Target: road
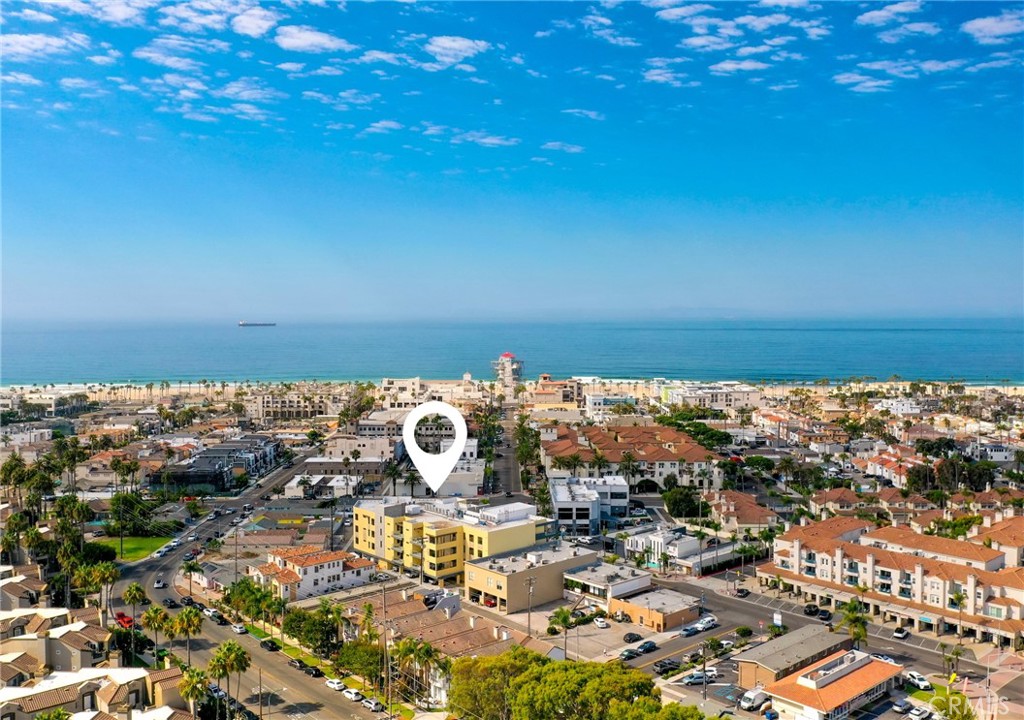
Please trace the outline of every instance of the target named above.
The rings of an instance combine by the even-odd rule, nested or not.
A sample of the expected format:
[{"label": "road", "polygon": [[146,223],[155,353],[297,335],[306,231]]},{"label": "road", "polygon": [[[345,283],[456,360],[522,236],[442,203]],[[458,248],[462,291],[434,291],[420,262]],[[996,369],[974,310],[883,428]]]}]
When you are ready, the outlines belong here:
[{"label": "road", "polygon": [[[228,626],[219,626],[207,619],[203,625],[202,635],[192,640],[192,666],[205,668],[217,647],[229,639],[237,640],[252,656],[252,666],[242,677],[237,699],[259,715],[259,699],[256,691],[261,685],[260,670],[264,692],[263,719],[278,718],[292,720],[318,720],[322,718],[337,718],[343,720],[378,718],[382,717],[326,687],[322,678],[311,678],[286,665],[289,659],[284,653],[264,651],[254,636],[233,634]],[[231,528],[231,520],[240,517],[240,509],[244,503],[260,504],[258,497],[292,476],[302,459],[296,458],[295,467],[280,468],[262,479],[259,485],[248,488],[237,497],[218,500],[216,504],[226,509],[235,509],[235,513],[205,520],[184,532],[185,537],[195,531],[198,537],[197,543],[185,543],[162,558],[148,559],[123,566],[121,579],[114,590],[115,608],[131,613],[131,608],[120,603],[120,597],[128,583],[135,581],[140,583],[154,604],[159,604],[166,598],[180,599],[180,593],[173,586],[173,577],[182,564],[186,549],[215,536],[216,532],[227,533]],[[184,641],[179,638],[175,643],[175,653],[184,658]],[[157,590],[153,585],[159,576],[172,586]],[[236,677],[230,679],[230,690],[235,691]],[[225,541],[225,550],[229,552],[231,545],[229,536]],[[239,572],[244,574],[244,567],[240,563]],[[221,686],[228,690],[228,683],[222,682]],[[172,615],[180,610],[168,610]]]}]

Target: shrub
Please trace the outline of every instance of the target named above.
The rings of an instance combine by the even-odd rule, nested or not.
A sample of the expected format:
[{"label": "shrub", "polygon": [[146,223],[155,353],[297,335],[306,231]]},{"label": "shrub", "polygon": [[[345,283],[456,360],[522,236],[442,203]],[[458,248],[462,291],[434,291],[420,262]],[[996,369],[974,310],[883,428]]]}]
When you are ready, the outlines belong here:
[{"label": "shrub", "polygon": [[752,637],[753,631],[750,627],[744,626],[738,626],[735,631],[736,636],[740,638],[747,638]]},{"label": "shrub", "polygon": [[785,634],[788,632],[788,627],[784,625],[782,626],[773,625],[768,626],[769,634],[770,638],[775,638]]},{"label": "shrub", "polygon": [[560,631],[558,627],[552,625],[547,627],[547,634],[550,636],[559,635]]}]

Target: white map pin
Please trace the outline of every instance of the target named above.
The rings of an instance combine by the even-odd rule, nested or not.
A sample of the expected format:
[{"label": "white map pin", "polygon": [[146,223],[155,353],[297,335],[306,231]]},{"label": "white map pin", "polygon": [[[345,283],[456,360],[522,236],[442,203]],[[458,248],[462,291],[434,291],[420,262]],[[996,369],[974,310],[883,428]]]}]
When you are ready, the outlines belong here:
[{"label": "white map pin", "polygon": [[[402,435],[406,451],[426,483],[433,491],[437,492],[459,460],[467,443],[468,433],[466,422],[459,410],[449,404],[438,401],[429,401],[418,406],[410,411],[404,422]],[[446,451],[436,454],[425,452],[418,446],[415,434],[417,425],[423,417],[439,415],[448,419],[454,427],[455,437],[452,445]]]}]

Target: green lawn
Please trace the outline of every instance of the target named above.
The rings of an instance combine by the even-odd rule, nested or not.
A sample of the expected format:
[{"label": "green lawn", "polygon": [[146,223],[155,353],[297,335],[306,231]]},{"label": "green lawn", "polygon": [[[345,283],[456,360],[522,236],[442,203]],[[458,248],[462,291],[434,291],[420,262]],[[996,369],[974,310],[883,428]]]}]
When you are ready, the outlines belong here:
[{"label": "green lawn", "polygon": [[246,627],[249,633],[254,637],[261,640],[269,637],[269,633],[265,632],[257,626],[249,624],[246,624]]},{"label": "green lawn", "polygon": [[945,697],[948,693],[948,688],[945,686],[933,684],[933,691],[916,690],[911,693],[911,697],[926,702],[930,702],[933,697]]},{"label": "green lawn", "polygon": [[[136,561],[147,557],[170,541],[171,537],[126,537],[123,539],[124,545],[124,558],[117,558],[126,562]],[[94,541],[113,548],[120,554],[120,538],[114,537],[107,537]]]}]

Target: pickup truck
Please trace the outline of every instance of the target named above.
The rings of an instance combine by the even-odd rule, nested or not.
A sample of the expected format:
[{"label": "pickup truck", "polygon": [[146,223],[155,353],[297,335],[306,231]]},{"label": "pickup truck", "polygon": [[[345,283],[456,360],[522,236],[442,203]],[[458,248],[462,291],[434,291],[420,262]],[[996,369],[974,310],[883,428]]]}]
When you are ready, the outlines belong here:
[{"label": "pickup truck", "polygon": [[133,618],[120,611],[115,614],[115,621],[122,629],[132,629],[135,625]]}]

